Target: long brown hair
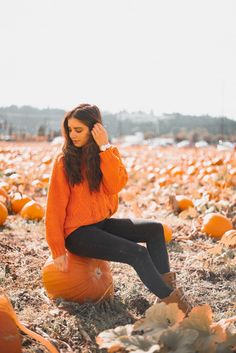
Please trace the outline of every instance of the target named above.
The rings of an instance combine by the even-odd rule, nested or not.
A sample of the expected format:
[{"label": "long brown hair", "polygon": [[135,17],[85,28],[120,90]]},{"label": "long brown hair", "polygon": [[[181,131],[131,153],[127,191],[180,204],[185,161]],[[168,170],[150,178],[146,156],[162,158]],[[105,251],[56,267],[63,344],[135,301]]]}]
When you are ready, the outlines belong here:
[{"label": "long brown hair", "polygon": [[66,113],[62,125],[62,133],[65,137],[65,141],[62,149],[64,157],[64,166],[70,184],[72,185],[81,183],[84,178],[82,172],[82,166],[85,167],[85,171],[89,186],[90,191],[98,191],[102,176],[100,165],[99,147],[94,140],[91,132],[88,142],[85,146],[79,147],[74,146],[69,134],[68,120],[73,117],[79,120],[89,127],[90,132],[96,122],[102,123],[102,118],[99,109],[96,105],[84,104],[80,104],[79,106]]}]

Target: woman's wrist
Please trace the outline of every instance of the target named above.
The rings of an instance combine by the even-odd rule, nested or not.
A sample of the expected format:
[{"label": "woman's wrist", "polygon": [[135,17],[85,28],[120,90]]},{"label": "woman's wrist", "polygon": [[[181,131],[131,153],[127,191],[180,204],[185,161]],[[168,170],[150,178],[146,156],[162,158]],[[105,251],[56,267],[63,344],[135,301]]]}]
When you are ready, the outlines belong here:
[{"label": "woman's wrist", "polygon": [[109,142],[105,144],[99,146],[100,151],[102,152],[110,148],[111,146],[112,148],[112,146]]}]

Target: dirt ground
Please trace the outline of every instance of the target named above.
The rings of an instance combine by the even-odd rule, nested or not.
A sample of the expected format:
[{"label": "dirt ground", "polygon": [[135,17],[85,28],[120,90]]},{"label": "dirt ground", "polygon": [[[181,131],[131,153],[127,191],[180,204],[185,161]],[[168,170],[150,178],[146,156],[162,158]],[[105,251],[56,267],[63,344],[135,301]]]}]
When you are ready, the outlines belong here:
[{"label": "dirt ground", "polygon": [[[0,276],[1,284],[10,298],[14,308],[22,322],[29,328],[44,336],[48,335],[62,352],[70,352],[70,347],[73,352],[102,352],[96,346],[95,337],[103,330],[133,322],[142,317],[146,309],[154,303],[155,296],[148,291],[142,283],[133,269],[128,265],[115,263],[111,263],[114,281],[115,293],[113,302],[107,302],[95,305],[91,304],[80,304],[60,300],[52,301],[48,299],[42,284],[41,269],[49,254],[44,235],[44,222],[36,223],[22,220],[16,216],[11,216],[6,226],[2,230],[0,248],[1,263]],[[214,314],[215,321],[235,315],[236,289],[236,284],[235,266],[226,263],[220,258],[216,264],[206,252],[205,248],[201,249],[201,245],[207,241],[201,239],[184,242],[178,241],[168,244],[171,268],[178,273],[178,280],[188,296],[196,305],[206,303],[210,304]],[[24,334],[23,339],[24,352],[39,353],[48,351]],[[176,235],[190,233],[190,224],[179,225],[175,224]]]},{"label": "dirt ground", "polygon": [[[36,222],[23,220],[19,215],[11,214],[0,230],[0,285],[9,297],[20,320],[30,329],[51,340],[61,353],[98,352],[105,352],[105,350],[99,350],[95,340],[96,336],[103,330],[134,322],[143,316],[146,310],[154,303],[155,297],[142,283],[133,269],[128,265],[115,263],[111,263],[115,293],[113,301],[96,304],[79,304],[58,299],[54,301],[48,299],[42,283],[41,269],[49,255],[49,251],[45,238],[45,221]],[[171,269],[177,272],[178,283],[182,286],[187,296],[195,305],[209,303],[212,309],[215,321],[235,315],[236,311],[236,258],[234,250],[229,249],[219,254],[211,254],[208,249],[216,245],[216,241],[201,234],[199,227],[195,226],[193,220],[180,218],[161,203],[149,217],[172,225],[173,235],[173,240],[167,245],[170,259]],[[42,353],[47,351],[44,347],[27,336],[22,334],[24,353]],[[135,217],[136,214],[130,206],[121,199],[119,209],[114,217]],[[236,215],[236,204],[231,202],[228,210],[232,215]],[[45,195],[40,198],[45,204]]]}]

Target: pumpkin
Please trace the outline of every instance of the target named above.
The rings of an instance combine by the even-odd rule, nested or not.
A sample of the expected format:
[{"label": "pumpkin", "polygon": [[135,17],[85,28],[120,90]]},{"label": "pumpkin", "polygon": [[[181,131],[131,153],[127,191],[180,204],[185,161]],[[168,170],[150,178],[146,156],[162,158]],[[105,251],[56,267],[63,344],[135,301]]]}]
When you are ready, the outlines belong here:
[{"label": "pumpkin", "polygon": [[212,164],[213,165],[218,165],[216,166],[223,165],[224,162],[222,158],[220,157],[215,157],[214,159],[213,157]]},{"label": "pumpkin", "polygon": [[23,207],[26,203],[32,200],[29,196],[22,194],[18,192],[13,195],[14,196],[10,199],[11,207],[12,211],[15,213],[19,213]]},{"label": "pumpkin", "polygon": [[167,178],[163,177],[159,179],[158,182],[160,186],[161,187],[165,186],[168,182]]},{"label": "pumpkin", "polygon": [[19,321],[15,312],[11,304],[11,303],[6,295],[1,293],[0,296],[0,353],[22,353],[21,341],[21,337],[19,333],[19,329],[34,339],[38,341],[42,344],[52,353],[59,353],[58,351],[49,341],[38,334],[28,329]]},{"label": "pumpkin", "polygon": [[7,192],[3,187],[0,187],[0,195],[4,196],[6,199],[8,197]]},{"label": "pumpkin", "polygon": [[219,213],[209,213],[203,218],[203,222],[202,226],[201,231],[207,233],[209,236],[217,238],[221,238],[224,233],[234,228],[233,227],[231,220]]},{"label": "pumpkin", "polygon": [[8,211],[6,206],[1,202],[0,203],[0,225],[3,225],[8,215]]},{"label": "pumpkin", "polygon": [[190,207],[194,207],[193,201],[189,198],[183,195],[176,195],[176,199],[178,206],[181,211],[188,209]]},{"label": "pumpkin", "polygon": [[42,163],[47,165],[51,163],[52,162],[52,158],[48,156],[46,156],[42,159]]},{"label": "pumpkin", "polygon": [[102,260],[78,256],[68,252],[68,271],[64,272],[57,270],[52,258],[48,259],[42,269],[42,276],[43,284],[49,297],[52,298],[56,298],[60,297],[66,300],[78,302],[82,304],[88,301],[95,302],[103,300],[113,296],[113,280],[109,264],[109,262]]},{"label": "pumpkin", "polygon": [[4,299],[1,295],[0,298],[0,352],[3,353],[20,353],[22,352],[21,345],[21,337],[18,329],[12,316],[10,315],[5,298]]},{"label": "pumpkin", "polygon": [[229,171],[229,186],[236,186],[236,168],[231,168]]},{"label": "pumpkin", "polygon": [[43,183],[48,183],[50,178],[50,175],[45,173],[45,174],[42,175],[41,180]]},{"label": "pumpkin", "polygon": [[171,173],[171,176],[183,175],[184,173],[184,171],[178,166],[172,169],[170,175]]},{"label": "pumpkin", "polygon": [[170,226],[164,223],[162,223],[162,224],[164,231],[165,242],[168,243],[172,240],[172,230]]},{"label": "pumpkin", "polygon": [[33,200],[28,202],[22,208],[20,213],[22,217],[28,220],[40,220],[43,218],[44,214],[44,210],[43,206],[39,203]]},{"label": "pumpkin", "polygon": [[187,175],[191,176],[197,173],[198,171],[198,169],[196,168],[197,167],[192,165],[188,167],[187,171]]}]

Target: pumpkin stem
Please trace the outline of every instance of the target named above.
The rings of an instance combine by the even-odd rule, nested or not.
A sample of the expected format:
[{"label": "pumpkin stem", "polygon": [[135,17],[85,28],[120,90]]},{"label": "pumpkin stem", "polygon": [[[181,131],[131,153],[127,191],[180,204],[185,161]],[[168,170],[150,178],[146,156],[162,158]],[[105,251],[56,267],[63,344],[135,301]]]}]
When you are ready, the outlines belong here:
[{"label": "pumpkin stem", "polygon": [[15,322],[15,323],[20,330],[27,334],[31,337],[38,341],[42,344],[52,353],[59,353],[58,351],[52,343],[38,334],[28,329],[19,321],[17,316],[11,303],[4,291],[3,288],[0,288],[0,294],[1,298],[0,309],[1,309],[9,315]]},{"label": "pumpkin stem", "polygon": [[59,353],[55,346],[53,344],[43,337],[27,328],[17,320],[16,323],[20,330],[39,342],[43,345],[52,353]]}]

